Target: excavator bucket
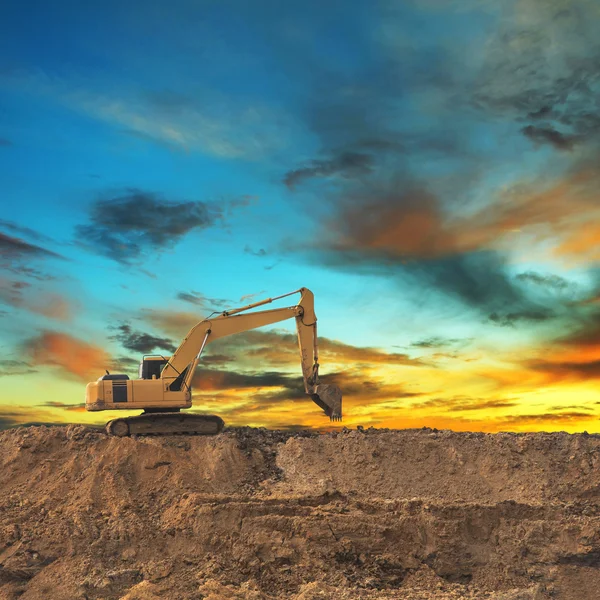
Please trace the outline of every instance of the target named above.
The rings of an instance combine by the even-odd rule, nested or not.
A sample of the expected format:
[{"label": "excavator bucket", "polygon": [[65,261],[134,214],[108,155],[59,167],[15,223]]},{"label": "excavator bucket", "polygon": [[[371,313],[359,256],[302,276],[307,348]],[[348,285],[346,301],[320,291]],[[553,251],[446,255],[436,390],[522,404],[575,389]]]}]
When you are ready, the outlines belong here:
[{"label": "excavator bucket", "polygon": [[329,384],[320,384],[315,387],[315,393],[311,394],[311,397],[316,404],[323,409],[327,416],[329,416],[331,421],[342,421],[342,393],[339,387]]}]

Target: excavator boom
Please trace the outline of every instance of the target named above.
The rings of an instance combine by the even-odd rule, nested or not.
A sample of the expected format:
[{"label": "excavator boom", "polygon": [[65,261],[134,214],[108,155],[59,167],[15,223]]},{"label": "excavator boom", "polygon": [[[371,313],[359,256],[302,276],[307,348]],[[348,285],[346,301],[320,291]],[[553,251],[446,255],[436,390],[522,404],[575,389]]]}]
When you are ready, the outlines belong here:
[{"label": "excavator boom", "polygon": [[[109,408],[144,408],[144,415],[111,421],[107,426],[108,432],[117,435],[127,435],[131,433],[172,433],[182,429],[188,433],[195,426],[181,427],[182,417],[193,417],[197,422],[201,415],[179,415],[178,410],[191,407],[191,386],[194,373],[207,344],[217,339],[279,322],[291,318],[295,318],[305,393],[333,420],[342,420],[342,394],[337,386],[319,383],[319,373],[317,331],[317,320],[314,309],[314,294],[305,287],[299,290],[210,316],[193,327],[170,358],[158,357],[144,359],[140,369],[140,379],[132,381],[125,375],[108,375],[89,385],[86,392],[86,409],[91,410],[105,410]],[[299,292],[302,296],[296,305],[276,309],[248,312],[253,309]],[[223,422],[218,416],[206,415],[207,421],[198,433],[217,433],[223,428]],[[99,385],[101,381],[105,398],[99,398]],[[156,367],[162,368],[158,374]]]}]

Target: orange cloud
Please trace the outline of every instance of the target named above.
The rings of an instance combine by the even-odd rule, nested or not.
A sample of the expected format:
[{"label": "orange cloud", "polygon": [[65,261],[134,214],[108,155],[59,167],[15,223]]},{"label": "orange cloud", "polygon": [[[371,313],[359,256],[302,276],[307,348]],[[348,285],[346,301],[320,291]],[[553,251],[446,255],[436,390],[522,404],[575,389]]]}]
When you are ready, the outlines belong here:
[{"label": "orange cloud", "polygon": [[47,331],[25,343],[26,351],[31,358],[31,362],[37,365],[45,365],[56,366],[63,372],[84,381],[91,381],[97,379],[112,362],[110,357],[103,349],[63,333]]},{"label": "orange cloud", "polygon": [[339,225],[342,225],[340,238],[335,243],[336,249],[366,249],[388,251],[407,256],[432,257],[441,255],[457,249],[458,243],[453,233],[446,228],[443,222],[438,200],[430,194],[422,191],[414,191],[399,195],[384,195],[373,201],[362,201],[354,205],[346,206],[340,218],[336,220],[336,226],[328,230],[339,231]]},{"label": "orange cloud", "polygon": [[333,239],[330,233],[323,234],[332,249],[346,251],[376,251],[398,258],[432,258],[499,247],[508,242],[513,245],[515,232],[529,233],[532,239],[550,239],[556,241],[555,256],[594,258],[599,256],[600,227],[596,224],[600,214],[600,209],[596,201],[600,177],[595,169],[582,168],[542,191],[531,186],[520,185],[500,194],[491,205],[474,214],[464,218],[455,218],[445,213],[437,198],[426,192],[417,190],[396,194],[382,194],[373,199],[346,203],[339,214],[327,225],[327,232],[335,232]]}]

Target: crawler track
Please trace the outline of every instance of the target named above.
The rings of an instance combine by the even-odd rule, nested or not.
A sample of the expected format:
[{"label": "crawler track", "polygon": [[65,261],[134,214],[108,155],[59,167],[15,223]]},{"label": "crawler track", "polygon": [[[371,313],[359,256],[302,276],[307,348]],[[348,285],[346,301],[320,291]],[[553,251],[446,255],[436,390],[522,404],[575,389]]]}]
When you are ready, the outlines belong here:
[{"label": "crawler track", "polygon": [[172,413],[146,413],[135,416],[114,419],[107,423],[106,428],[107,435],[118,437],[126,437],[132,435],[176,435],[180,434],[191,435],[215,435],[223,431],[224,421],[216,415],[204,415],[174,412]]}]

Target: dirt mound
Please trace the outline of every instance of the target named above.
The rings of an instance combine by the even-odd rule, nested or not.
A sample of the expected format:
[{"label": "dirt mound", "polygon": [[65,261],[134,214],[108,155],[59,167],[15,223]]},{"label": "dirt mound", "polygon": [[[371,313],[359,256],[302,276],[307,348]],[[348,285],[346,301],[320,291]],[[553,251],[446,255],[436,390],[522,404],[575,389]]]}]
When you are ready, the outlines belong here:
[{"label": "dirt mound", "polygon": [[289,599],[364,598],[538,600],[557,598],[582,600],[600,597],[600,436],[557,434],[480,434],[430,430],[314,432],[288,433],[246,428],[228,430],[216,437],[170,437],[108,438],[103,432],[82,427],[29,427],[0,432],[0,598],[97,599]]}]

